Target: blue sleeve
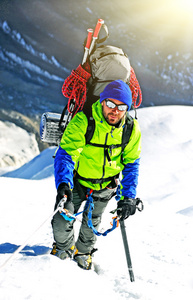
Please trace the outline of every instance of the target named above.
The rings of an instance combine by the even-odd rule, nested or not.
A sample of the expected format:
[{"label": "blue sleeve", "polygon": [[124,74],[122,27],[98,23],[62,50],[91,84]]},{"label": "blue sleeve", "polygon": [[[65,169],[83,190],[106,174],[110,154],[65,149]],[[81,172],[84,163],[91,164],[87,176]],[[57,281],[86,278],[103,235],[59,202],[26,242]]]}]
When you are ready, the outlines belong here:
[{"label": "blue sleeve", "polygon": [[75,163],[73,162],[71,157],[65,150],[60,147],[59,147],[56,153],[55,159],[54,162],[54,166],[55,184],[57,189],[60,184],[60,183],[64,182],[68,184],[70,183],[71,189],[73,188],[73,175],[74,167]]},{"label": "blue sleeve", "polygon": [[136,197],[136,190],[138,183],[139,170],[139,166],[140,158],[137,158],[134,163],[130,163],[126,164],[122,172],[122,175],[123,177],[121,181],[121,196],[122,196],[135,199],[134,198]]}]

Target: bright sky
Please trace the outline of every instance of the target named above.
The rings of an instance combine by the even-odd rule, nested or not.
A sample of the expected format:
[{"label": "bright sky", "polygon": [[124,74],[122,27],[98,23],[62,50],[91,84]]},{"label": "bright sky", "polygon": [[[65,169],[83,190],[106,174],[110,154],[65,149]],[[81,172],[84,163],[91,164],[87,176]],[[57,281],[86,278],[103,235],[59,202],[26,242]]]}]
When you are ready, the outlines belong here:
[{"label": "bright sky", "polygon": [[186,44],[187,48],[193,49],[193,0],[145,0],[139,0],[135,2],[129,2],[128,12],[126,13],[130,15],[131,25],[134,21],[138,26],[138,27],[148,31],[158,36],[162,36],[170,40],[176,40],[182,44]]},{"label": "bright sky", "polygon": [[179,19],[179,21],[183,27],[185,27],[189,26],[191,29],[192,31],[193,27],[193,0],[171,0],[169,1],[168,2],[168,7],[173,13],[173,15],[174,21],[178,22]]},{"label": "bright sky", "polygon": [[172,0],[174,6],[176,6],[176,9],[180,11],[178,12],[184,13],[186,15],[192,15],[193,9],[193,1],[191,0]]}]

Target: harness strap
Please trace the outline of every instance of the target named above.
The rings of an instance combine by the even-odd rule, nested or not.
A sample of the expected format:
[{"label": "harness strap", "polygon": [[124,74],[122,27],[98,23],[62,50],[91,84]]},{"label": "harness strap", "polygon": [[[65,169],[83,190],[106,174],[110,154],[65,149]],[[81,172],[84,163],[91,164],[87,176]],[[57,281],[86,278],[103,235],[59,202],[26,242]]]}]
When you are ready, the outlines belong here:
[{"label": "harness strap", "polygon": [[112,181],[114,179],[119,178],[119,173],[114,176],[109,177],[105,178],[96,179],[90,178],[86,178],[81,176],[77,173],[76,175],[78,179],[80,179],[84,180],[89,181],[94,184],[101,184],[105,182]]},{"label": "harness strap", "polygon": [[68,221],[72,221],[76,219],[77,216],[83,213],[88,209],[89,205],[89,201],[87,200],[83,211],[75,213],[76,214],[69,214],[68,210],[63,209],[63,210],[60,214],[62,215],[64,219]]},{"label": "harness strap", "polygon": [[113,217],[113,219],[112,224],[111,222],[112,227],[108,229],[104,232],[102,233],[96,230],[97,229],[93,226],[92,219],[92,212],[94,209],[94,205],[92,196],[93,192],[93,190],[88,188],[86,198],[87,196],[87,201],[85,205],[84,210],[81,212],[79,212],[69,216],[65,211],[61,212],[61,214],[65,220],[70,221],[71,221],[75,220],[78,215],[88,210],[88,219],[87,223],[89,228],[91,228],[94,234],[98,236],[105,236],[119,226],[119,221],[117,216],[115,217]]},{"label": "harness strap", "polygon": [[108,149],[112,150],[113,149],[118,148],[122,146],[122,144],[111,145],[101,144],[93,143],[89,142],[89,144],[97,147]]},{"label": "harness strap", "polygon": [[112,224],[111,222],[112,227],[108,229],[104,232],[102,233],[96,230],[97,229],[93,226],[92,221],[92,212],[94,209],[94,205],[92,196],[93,190],[89,190],[91,191],[88,191],[88,198],[87,198],[89,202],[88,220],[88,227],[92,229],[93,233],[98,236],[105,236],[112,231],[117,227],[118,227],[119,223],[119,221],[116,216],[115,218],[114,216],[113,221]]}]

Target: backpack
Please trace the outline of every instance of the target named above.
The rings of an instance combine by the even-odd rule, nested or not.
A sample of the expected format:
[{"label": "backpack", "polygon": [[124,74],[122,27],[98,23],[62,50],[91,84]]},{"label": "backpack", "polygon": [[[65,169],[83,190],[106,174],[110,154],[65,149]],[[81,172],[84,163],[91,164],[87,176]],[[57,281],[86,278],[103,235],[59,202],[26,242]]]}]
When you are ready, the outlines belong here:
[{"label": "backpack", "polygon": [[129,60],[127,55],[123,51],[122,49],[114,46],[108,45],[102,45],[97,48],[90,56],[91,77],[88,82],[89,90],[92,86],[92,95],[99,97],[100,93],[103,91],[107,84],[115,80],[120,79],[129,84],[130,74],[130,69],[131,69]]},{"label": "backpack", "polygon": [[109,45],[101,45],[91,54],[89,59],[90,61],[90,70],[91,76],[87,83],[87,90],[86,101],[83,107],[83,110],[86,115],[89,115],[90,108],[94,102],[100,98],[100,94],[109,83],[115,80],[120,79],[129,84],[131,68],[130,63],[128,57],[121,48]]},{"label": "backpack", "polygon": [[[130,65],[128,57],[121,48],[109,45],[102,45],[97,48],[96,44],[84,65],[79,65],[77,69],[72,71],[71,75],[66,78],[62,87],[62,92],[64,96],[69,98],[67,105],[64,108],[62,114],[50,113],[44,113],[41,118],[40,125],[40,136],[42,141],[54,144],[59,145],[62,135],[68,124],[78,111],[83,111],[88,119],[87,131],[85,136],[87,145],[91,141],[94,131],[95,125],[92,116],[92,104],[98,100],[102,91],[103,91],[107,84],[117,79],[120,79],[127,83],[131,88],[134,107],[138,107],[142,101],[140,88],[133,69]],[[133,126],[133,121],[131,117],[127,116],[122,138],[122,153],[129,140]],[[139,94],[140,100],[137,106],[136,102]],[[104,147],[104,145],[94,145],[100,147]],[[103,42],[106,39],[102,39]]]}]

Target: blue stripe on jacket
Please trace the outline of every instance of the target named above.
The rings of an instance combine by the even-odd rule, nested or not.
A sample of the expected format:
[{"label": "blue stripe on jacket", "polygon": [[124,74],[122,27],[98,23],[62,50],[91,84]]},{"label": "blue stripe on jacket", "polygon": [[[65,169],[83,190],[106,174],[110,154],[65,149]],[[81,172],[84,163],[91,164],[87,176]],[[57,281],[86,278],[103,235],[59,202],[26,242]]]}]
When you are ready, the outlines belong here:
[{"label": "blue stripe on jacket", "polygon": [[136,159],[134,163],[130,163],[126,164],[122,172],[123,178],[121,181],[122,189],[121,187],[121,192],[122,196],[135,199],[134,198],[136,197],[136,190],[138,183],[139,170],[140,158],[138,159]]},{"label": "blue stripe on jacket", "polygon": [[72,160],[71,156],[63,149],[59,146],[58,151],[57,149],[56,156],[54,162],[54,166],[55,184],[57,189],[60,184],[60,183],[64,182],[68,184],[70,183],[71,188],[73,188],[73,172],[75,163]]}]

